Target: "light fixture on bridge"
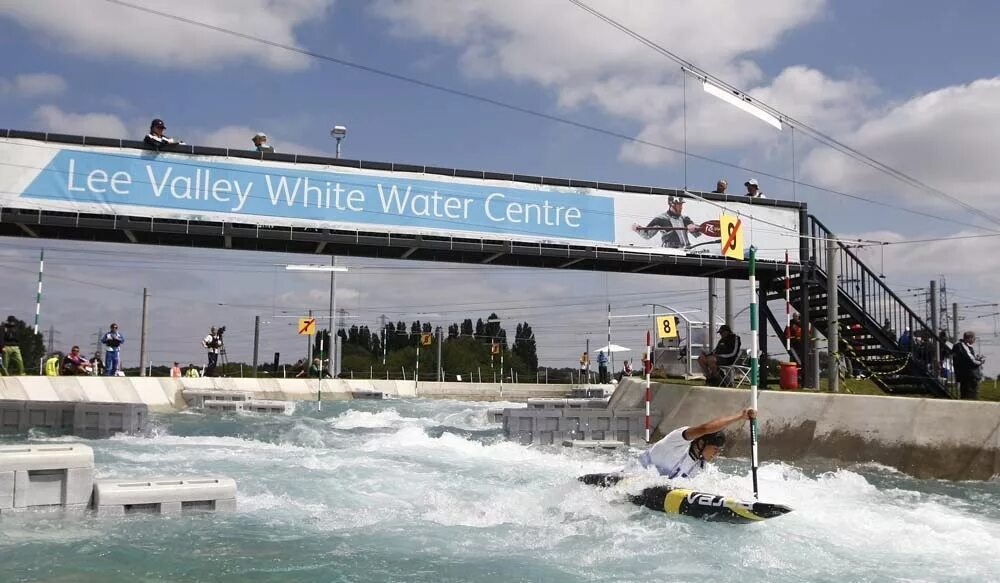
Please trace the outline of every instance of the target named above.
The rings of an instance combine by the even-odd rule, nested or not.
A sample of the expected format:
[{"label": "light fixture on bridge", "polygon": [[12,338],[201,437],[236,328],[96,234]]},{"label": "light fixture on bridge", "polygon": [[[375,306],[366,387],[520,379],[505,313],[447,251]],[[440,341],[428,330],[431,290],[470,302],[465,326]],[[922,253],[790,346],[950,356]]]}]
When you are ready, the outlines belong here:
[{"label": "light fixture on bridge", "polygon": [[338,160],[341,156],[341,144],[342,140],[346,138],[347,130],[345,126],[340,125],[336,125],[330,132],[331,137],[333,137],[336,141],[336,157]]}]

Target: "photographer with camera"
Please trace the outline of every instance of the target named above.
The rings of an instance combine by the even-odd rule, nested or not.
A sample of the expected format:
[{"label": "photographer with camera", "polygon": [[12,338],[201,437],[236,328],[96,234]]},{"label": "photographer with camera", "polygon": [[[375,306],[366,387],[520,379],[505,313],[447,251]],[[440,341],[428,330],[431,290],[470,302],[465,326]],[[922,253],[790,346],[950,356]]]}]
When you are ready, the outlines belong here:
[{"label": "photographer with camera", "polygon": [[226,327],[223,326],[219,328],[212,327],[209,334],[203,339],[202,343],[207,351],[208,362],[204,372],[204,377],[214,377],[218,361],[218,356],[224,345],[223,337]]},{"label": "photographer with camera", "polygon": [[109,331],[102,336],[100,340],[101,344],[105,345],[105,376],[115,376],[120,364],[120,350],[121,346],[125,341],[124,337],[118,330],[118,325],[111,322]]}]

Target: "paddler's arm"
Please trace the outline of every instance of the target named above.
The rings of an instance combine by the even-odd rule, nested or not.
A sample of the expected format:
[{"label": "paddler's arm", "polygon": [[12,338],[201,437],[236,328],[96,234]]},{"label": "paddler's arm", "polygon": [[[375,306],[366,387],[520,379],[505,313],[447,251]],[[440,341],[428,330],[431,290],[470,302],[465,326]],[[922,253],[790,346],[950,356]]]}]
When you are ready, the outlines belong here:
[{"label": "paddler's arm", "polygon": [[737,421],[753,419],[756,417],[756,411],[750,407],[732,415],[719,417],[697,426],[690,427],[683,432],[684,439],[688,441],[693,441],[705,435],[716,432]]}]

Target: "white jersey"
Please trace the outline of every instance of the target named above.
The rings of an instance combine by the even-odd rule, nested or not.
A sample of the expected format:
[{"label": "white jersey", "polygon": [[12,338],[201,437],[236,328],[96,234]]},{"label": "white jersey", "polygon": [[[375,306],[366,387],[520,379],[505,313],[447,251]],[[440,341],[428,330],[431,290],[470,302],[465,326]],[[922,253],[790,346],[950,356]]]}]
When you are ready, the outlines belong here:
[{"label": "white jersey", "polygon": [[654,444],[640,456],[639,460],[643,467],[655,467],[660,474],[672,478],[690,478],[698,474],[704,467],[704,460],[694,458],[690,452],[691,441],[684,438],[683,433],[689,427],[685,426],[676,429]]}]

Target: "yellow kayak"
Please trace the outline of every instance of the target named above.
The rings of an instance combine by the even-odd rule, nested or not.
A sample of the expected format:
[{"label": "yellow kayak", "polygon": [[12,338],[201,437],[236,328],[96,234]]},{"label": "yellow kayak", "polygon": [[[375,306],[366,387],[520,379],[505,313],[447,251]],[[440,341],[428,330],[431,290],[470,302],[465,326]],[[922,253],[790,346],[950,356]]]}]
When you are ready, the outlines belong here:
[{"label": "yellow kayak", "polygon": [[[783,505],[758,502],[747,502],[728,497],[682,488],[667,486],[655,486],[643,489],[639,494],[631,494],[627,497],[633,503],[659,512],[689,516],[709,521],[746,524],[761,521],[783,515],[793,510]],[[622,474],[613,473],[583,475],[578,479],[586,484],[601,487],[609,487],[617,484],[625,478]]]}]

